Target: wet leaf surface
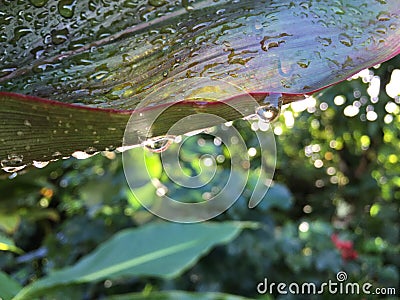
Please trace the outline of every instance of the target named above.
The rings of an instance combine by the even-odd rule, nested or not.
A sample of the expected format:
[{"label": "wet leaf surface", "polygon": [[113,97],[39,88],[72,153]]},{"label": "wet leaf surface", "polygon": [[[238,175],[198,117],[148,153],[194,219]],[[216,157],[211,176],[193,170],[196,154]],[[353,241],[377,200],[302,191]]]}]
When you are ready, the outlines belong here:
[{"label": "wet leaf surface", "polygon": [[[0,156],[2,167],[14,171],[25,165],[68,156],[75,151],[94,151],[121,146],[123,130],[128,119],[128,112],[116,114],[114,110],[133,110],[144,98],[149,111],[154,106],[185,100],[179,90],[171,90],[180,84],[189,85],[197,78],[226,81],[243,89],[243,93],[278,93],[297,95],[307,94],[336,83],[363,69],[384,61],[400,53],[400,4],[396,1],[305,1],[301,2],[283,1],[194,1],[189,8],[172,1],[58,1],[33,0],[24,2],[4,1],[0,13],[0,92],[2,129],[0,133]],[[182,117],[181,105],[177,104],[164,117],[168,122],[156,124],[160,134],[168,130],[167,125]],[[82,106],[55,105],[38,99],[4,93],[11,92],[54,100],[65,103],[112,109],[108,111],[77,109]],[[175,92],[176,97],[157,97],[149,100],[149,95],[157,89],[168,90],[167,95]],[[209,104],[206,100],[202,112],[210,112]],[[217,100],[224,100],[227,96],[222,94]],[[230,116],[221,112],[224,117]]]}]

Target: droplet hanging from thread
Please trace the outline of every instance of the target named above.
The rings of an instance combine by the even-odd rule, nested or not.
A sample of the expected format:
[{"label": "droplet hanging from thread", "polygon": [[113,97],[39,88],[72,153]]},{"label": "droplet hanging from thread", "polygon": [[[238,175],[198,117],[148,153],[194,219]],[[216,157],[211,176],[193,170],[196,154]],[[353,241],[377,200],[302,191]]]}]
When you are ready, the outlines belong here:
[{"label": "droplet hanging from thread", "polygon": [[168,149],[170,145],[174,142],[175,138],[175,136],[171,135],[167,135],[163,136],[160,136],[148,139],[146,141],[142,143],[142,146],[150,151],[155,153],[159,153],[163,152]]},{"label": "droplet hanging from thread", "polygon": [[259,120],[264,121],[262,122],[270,123],[276,120],[279,116],[281,111],[282,99],[282,94],[269,94],[264,100],[264,105],[262,105],[256,108],[255,113]]}]

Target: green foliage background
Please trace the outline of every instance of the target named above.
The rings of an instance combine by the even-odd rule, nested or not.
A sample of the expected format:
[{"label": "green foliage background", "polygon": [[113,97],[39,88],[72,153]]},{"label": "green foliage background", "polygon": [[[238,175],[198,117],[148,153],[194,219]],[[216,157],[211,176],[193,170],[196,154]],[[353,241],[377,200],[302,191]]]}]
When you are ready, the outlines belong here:
[{"label": "green foliage background", "polygon": [[[126,298],[178,299],[197,299],[193,292],[216,294],[198,294],[199,299],[229,299],[226,293],[252,298],[271,299],[302,299],[279,295],[257,295],[256,285],[266,277],[271,282],[325,282],[330,279],[335,280],[337,271],[346,271],[351,282],[370,282],[375,287],[399,287],[400,245],[400,164],[400,135],[399,96],[392,100],[385,91],[393,70],[400,65],[398,56],[378,67],[369,69],[382,80],[379,101],[372,101],[367,91],[369,84],[360,78],[343,82],[314,95],[317,103],[301,111],[289,106],[274,126],[278,153],[275,183],[259,206],[251,210],[247,209],[248,195],[256,175],[250,177],[247,189],[232,208],[215,220],[219,222],[235,220],[259,222],[260,227],[243,231],[237,238],[225,245],[218,246],[190,266],[182,267],[179,274],[171,278],[141,275],[110,278],[81,284],[68,284],[46,293],[45,299],[105,299],[112,296],[138,292]],[[103,153],[86,160],[69,159],[52,163],[43,169],[32,169],[9,179],[5,177],[0,181],[0,259],[1,277],[0,290],[5,298],[16,294],[19,285],[28,285],[51,272],[74,264],[122,230],[129,228],[142,228],[145,223],[159,224],[159,220],[141,208],[127,186],[123,172],[120,154]],[[204,135],[193,137],[184,164],[191,173],[199,169],[194,159],[207,150],[226,156],[222,148],[215,145]],[[353,241],[359,258],[345,261],[331,239],[332,233],[339,233],[340,239]],[[253,143],[251,129],[242,120],[234,123],[249,144]],[[186,195],[187,201],[200,201],[205,190],[197,189]],[[353,117],[345,116],[344,111],[347,105],[359,106],[359,113]],[[143,244],[156,243],[160,236],[149,234]],[[364,116],[373,109],[379,117],[371,122]],[[347,99],[343,105],[334,104],[334,98],[341,94]],[[260,157],[258,148],[257,155],[252,158],[252,166],[257,167]],[[206,148],[196,146],[199,138],[206,140]],[[229,170],[228,158],[219,165]],[[159,161],[152,159],[153,168],[160,168]],[[179,230],[169,237],[173,242],[179,235]],[[164,174],[160,171],[160,180],[168,185]],[[394,103],[396,108],[388,111],[388,102]],[[190,292],[163,293],[163,291],[180,290]],[[294,115],[294,126],[287,121]]]}]

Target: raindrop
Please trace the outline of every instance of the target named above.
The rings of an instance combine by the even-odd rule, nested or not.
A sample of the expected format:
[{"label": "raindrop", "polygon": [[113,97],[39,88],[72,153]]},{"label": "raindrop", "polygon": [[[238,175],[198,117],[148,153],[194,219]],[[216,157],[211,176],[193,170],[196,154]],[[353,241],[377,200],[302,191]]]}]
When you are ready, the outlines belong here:
[{"label": "raindrop", "polygon": [[377,17],[378,21],[389,21],[390,19],[390,17],[388,13],[386,12],[380,12],[378,16]]},{"label": "raindrop", "polygon": [[21,170],[26,167],[26,164],[23,164],[23,155],[11,154],[7,156],[7,159],[3,159],[0,163],[2,168],[5,172],[13,173]]},{"label": "raindrop", "polygon": [[267,51],[272,48],[279,47],[279,44],[281,43],[277,42],[274,41],[272,42],[267,43],[263,42],[262,45],[262,50]]},{"label": "raindrop", "polygon": [[10,74],[16,70],[16,68],[6,68],[1,70],[0,71],[0,78],[6,76]]},{"label": "raindrop", "polygon": [[339,37],[339,42],[348,47],[351,47],[353,44],[351,37],[346,34],[340,34]]},{"label": "raindrop", "polygon": [[85,153],[91,156],[99,152],[98,151],[95,147],[88,147],[85,151]]},{"label": "raindrop", "polygon": [[47,161],[34,161],[33,160],[32,165],[35,167],[40,169],[45,167],[50,163]]},{"label": "raindrop", "polygon": [[80,151],[75,151],[71,156],[77,159],[86,159],[98,153],[99,152],[95,152],[91,154],[90,154],[86,152]]},{"label": "raindrop", "polygon": [[281,110],[282,100],[282,94],[269,94],[264,100],[264,105],[257,107],[255,112],[258,118],[262,121],[267,123],[271,123],[272,122],[278,118]]},{"label": "raindrop", "polygon": [[36,7],[41,7],[45,5],[48,1],[49,0],[30,0],[30,3]]},{"label": "raindrop", "polygon": [[330,38],[320,37],[319,37],[316,39],[321,45],[326,47],[331,45],[332,41]]},{"label": "raindrop", "polygon": [[310,63],[310,61],[306,60],[301,60],[296,63],[302,68],[308,68],[308,67]]},{"label": "raindrop", "polygon": [[25,27],[19,26],[14,29],[14,40],[17,41],[24,36],[30,33],[32,33],[32,29]]},{"label": "raindrop", "polygon": [[58,159],[62,158],[62,153],[58,151],[54,152],[52,155],[53,159],[57,160]]},{"label": "raindrop", "polygon": [[160,7],[162,6],[167,2],[164,0],[149,0],[149,4],[152,6],[156,7]]},{"label": "raindrop", "polygon": [[342,7],[336,6],[332,6],[331,8],[334,13],[340,15],[341,15],[345,14],[344,9],[343,11]]},{"label": "raindrop", "polygon": [[51,39],[53,44],[57,45],[61,44],[68,40],[68,36],[69,32],[68,29],[64,28],[65,29],[57,30],[52,30],[51,33]]},{"label": "raindrop", "polygon": [[142,143],[142,146],[149,150],[150,151],[155,153],[159,153],[163,152],[168,149],[170,145],[174,142],[175,138],[175,136],[171,135],[167,135],[165,136],[160,136],[152,138],[149,139]]},{"label": "raindrop", "polygon": [[58,10],[60,14],[61,15],[66,18],[70,18],[73,16],[75,7],[75,0],[60,0],[58,3]]},{"label": "raindrop", "polygon": [[116,147],[114,145],[110,145],[106,147],[105,150],[108,151],[112,151],[116,150]]},{"label": "raindrop", "polygon": [[188,11],[190,11],[194,9],[193,6],[190,5],[189,0],[182,0],[181,2],[183,7]]},{"label": "raindrop", "polygon": [[378,26],[380,27],[377,27],[376,32],[380,34],[386,34],[387,32],[387,31],[386,27],[382,26]]},{"label": "raindrop", "polygon": [[118,147],[115,149],[117,152],[122,153],[129,150],[134,148],[138,146],[135,145],[132,145],[128,146],[124,146]]},{"label": "raindrop", "polygon": [[9,173],[14,173],[20,171],[26,167],[26,165],[21,165],[23,166],[13,167],[3,167],[2,170]]},{"label": "raindrop", "polygon": [[286,33],[282,33],[276,36],[264,36],[263,40],[260,42],[262,50],[264,51],[268,51],[269,49],[279,47],[281,43],[282,44],[286,42],[285,41],[284,39],[287,37],[292,36],[291,34]]},{"label": "raindrop", "polygon": [[7,167],[18,166],[22,165],[23,157],[23,155],[11,154],[7,156],[7,159],[3,159],[1,162],[1,166],[3,167]]}]

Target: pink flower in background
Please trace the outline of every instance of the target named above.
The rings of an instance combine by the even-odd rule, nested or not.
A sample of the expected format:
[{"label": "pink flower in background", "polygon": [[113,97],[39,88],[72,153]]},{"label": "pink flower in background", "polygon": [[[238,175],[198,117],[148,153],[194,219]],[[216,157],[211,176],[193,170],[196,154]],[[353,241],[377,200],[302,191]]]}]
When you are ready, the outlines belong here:
[{"label": "pink flower in background", "polygon": [[341,240],[339,239],[337,234],[331,234],[331,239],[335,246],[341,253],[342,258],[345,260],[353,260],[357,259],[358,255],[358,253],[354,250],[353,246],[353,242],[348,240]]}]

